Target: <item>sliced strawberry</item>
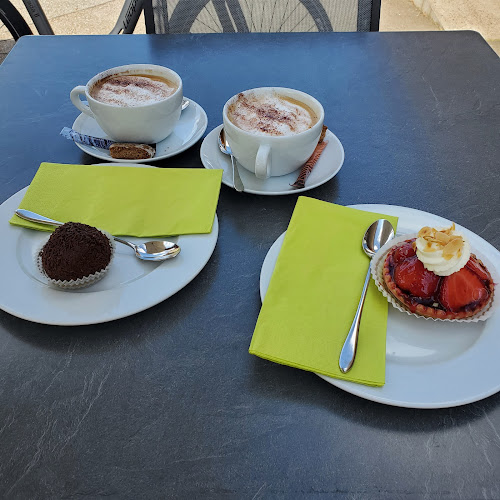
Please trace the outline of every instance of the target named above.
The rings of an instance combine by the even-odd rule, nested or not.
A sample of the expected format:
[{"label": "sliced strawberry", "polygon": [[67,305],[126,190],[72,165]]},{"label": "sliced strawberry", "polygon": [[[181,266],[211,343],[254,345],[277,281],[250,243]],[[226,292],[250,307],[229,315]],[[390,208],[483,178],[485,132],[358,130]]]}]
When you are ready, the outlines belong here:
[{"label": "sliced strawberry", "polygon": [[397,264],[410,257],[414,256],[416,254],[411,241],[400,246],[395,249],[393,255],[394,263]]},{"label": "sliced strawberry", "polygon": [[439,284],[441,278],[432,272],[427,270],[415,255],[405,260],[397,265],[394,272],[394,280],[400,289],[409,293],[414,296],[422,298],[431,298],[435,296],[437,292]]},{"label": "sliced strawberry", "polygon": [[466,267],[475,274],[482,280],[487,281],[491,281],[491,276],[483,266],[472,256],[471,257],[468,262],[467,261]]},{"label": "sliced strawberry", "polygon": [[474,306],[479,304],[488,298],[489,292],[477,275],[474,272],[470,271],[468,267],[464,267],[459,271],[449,276],[444,278],[439,294],[439,301],[443,307],[450,311],[456,312],[469,306]]}]

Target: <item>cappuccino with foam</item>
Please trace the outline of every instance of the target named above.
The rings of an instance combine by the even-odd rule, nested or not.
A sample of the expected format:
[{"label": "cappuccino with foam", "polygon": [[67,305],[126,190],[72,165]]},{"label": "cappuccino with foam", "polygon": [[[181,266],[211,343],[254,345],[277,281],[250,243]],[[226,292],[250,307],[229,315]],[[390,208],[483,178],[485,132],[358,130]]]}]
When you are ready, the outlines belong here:
[{"label": "cappuccino with foam", "polygon": [[130,107],[146,105],[161,101],[172,95],[178,88],[173,82],[163,77],[153,75],[129,74],[119,74],[108,76],[96,82],[89,92],[92,97],[97,100],[104,103],[119,106]]},{"label": "cappuccino with foam", "polygon": [[260,179],[266,179],[271,176],[287,175],[302,166],[312,154],[318,142],[324,121],[324,110],[320,102],[313,97],[299,90],[280,87],[263,87],[244,91],[232,97],[225,103],[222,114],[225,135],[234,156],[240,165]]},{"label": "cappuccino with foam", "polygon": [[[108,69],[90,79],[85,86],[79,85],[70,92],[70,100],[83,113],[94,119],[107,136],[117,142],[128,142],[152,144],[162,141],[172,133],[180,117],[183,97],[182,78],[174,71],[165,67],[149,64],[131,64]],[[86,102],[81,101],[81,97],[85,97]]]},{"label": "cappuccino with foam", "polygon": [[308,130],[318,121],[318,117],[308,105],[290,96],[282,95],[275,91],[271,90],[264,93],[247,92],[238,94],[228,107],[227,111],[228,117],[237,127],[251,133],[275,136],[287,136],[297,134]]}]

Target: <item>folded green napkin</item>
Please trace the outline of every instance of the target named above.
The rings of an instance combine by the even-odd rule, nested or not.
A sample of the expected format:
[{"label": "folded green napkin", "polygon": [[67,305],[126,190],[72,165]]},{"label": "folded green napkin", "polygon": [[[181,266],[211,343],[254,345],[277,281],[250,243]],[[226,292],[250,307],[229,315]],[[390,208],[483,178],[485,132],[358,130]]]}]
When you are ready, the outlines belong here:
[{"label": "folded green napkin", "polygon": [[[62,222],[81,222],[107,231],[112,234],[145,237],[185,234],[207,233],[211,232],[221,184],[222,170],[175,168],[150,168],[42,163],[28,189],[19,207]],[[39,230],[53,230],[49,226],[28,222],[14,215],[9,223]]]},{"label": "folded green napkin", "polygon": [[387,218],[396,229],[397,217],[361,211],[305,197],[299,197],[294,211],[261,309],[249,349],[250,353],[275,362],[334,377],[374,386],[382,386],[385,381],[385,356],[388,303],[372,281],[369,286],[362,317],[355,364],[347,374],[343,374],[338,367],[339,355],[357,308],[369,262],[361,247],[362,238],[369,225],[380,218]]}]

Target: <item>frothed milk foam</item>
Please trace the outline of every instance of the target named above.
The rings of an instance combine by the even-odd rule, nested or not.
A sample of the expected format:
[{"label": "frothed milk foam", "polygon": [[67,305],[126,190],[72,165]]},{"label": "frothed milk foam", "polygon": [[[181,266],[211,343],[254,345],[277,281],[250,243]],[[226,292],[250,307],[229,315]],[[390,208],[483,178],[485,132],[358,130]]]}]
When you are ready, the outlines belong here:
[{"label": "frothed milk foam", "polygon": [[127,107],[132,107],[150,104],[163,100],[173,94],[178,88],[175,83],[163,77],[152,75],[135,75],[119,74],[106,77],[96,83],[90,90],[90,95],[95,99],[103,103]]},{"label": "frothed milk foam", "polygon": [[304,103],[293,98],[281,95],[273,91],[265,93],[246,92],[238,94],[236,98],[228,107],[227,114],[232,123],[241,129],[249,132],[263,135],[282,136],[293,135],[308,130],[317,122],[318,118],[312,109]]}]

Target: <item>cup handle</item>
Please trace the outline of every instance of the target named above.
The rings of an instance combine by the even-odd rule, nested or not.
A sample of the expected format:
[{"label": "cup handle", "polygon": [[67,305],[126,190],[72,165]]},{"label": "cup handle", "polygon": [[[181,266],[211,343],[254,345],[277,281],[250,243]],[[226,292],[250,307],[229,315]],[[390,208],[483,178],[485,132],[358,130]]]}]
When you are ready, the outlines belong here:
[{"label": "cup handle", "polygon": [[255,171],[256,178],[265,179],[269,178],[270,174],[270,157],[269,159],[271,149],[270,145],[266,144],[261,144],[259,147],[256,158]]},{"label": "cup handle", "polygon": [[86,86],[78,86],[71,90],[70,98],[75,107],[85,114],[95,119],[95,117],[88,105],[84,104],[80,98],[80,94],[85,96]]}]

